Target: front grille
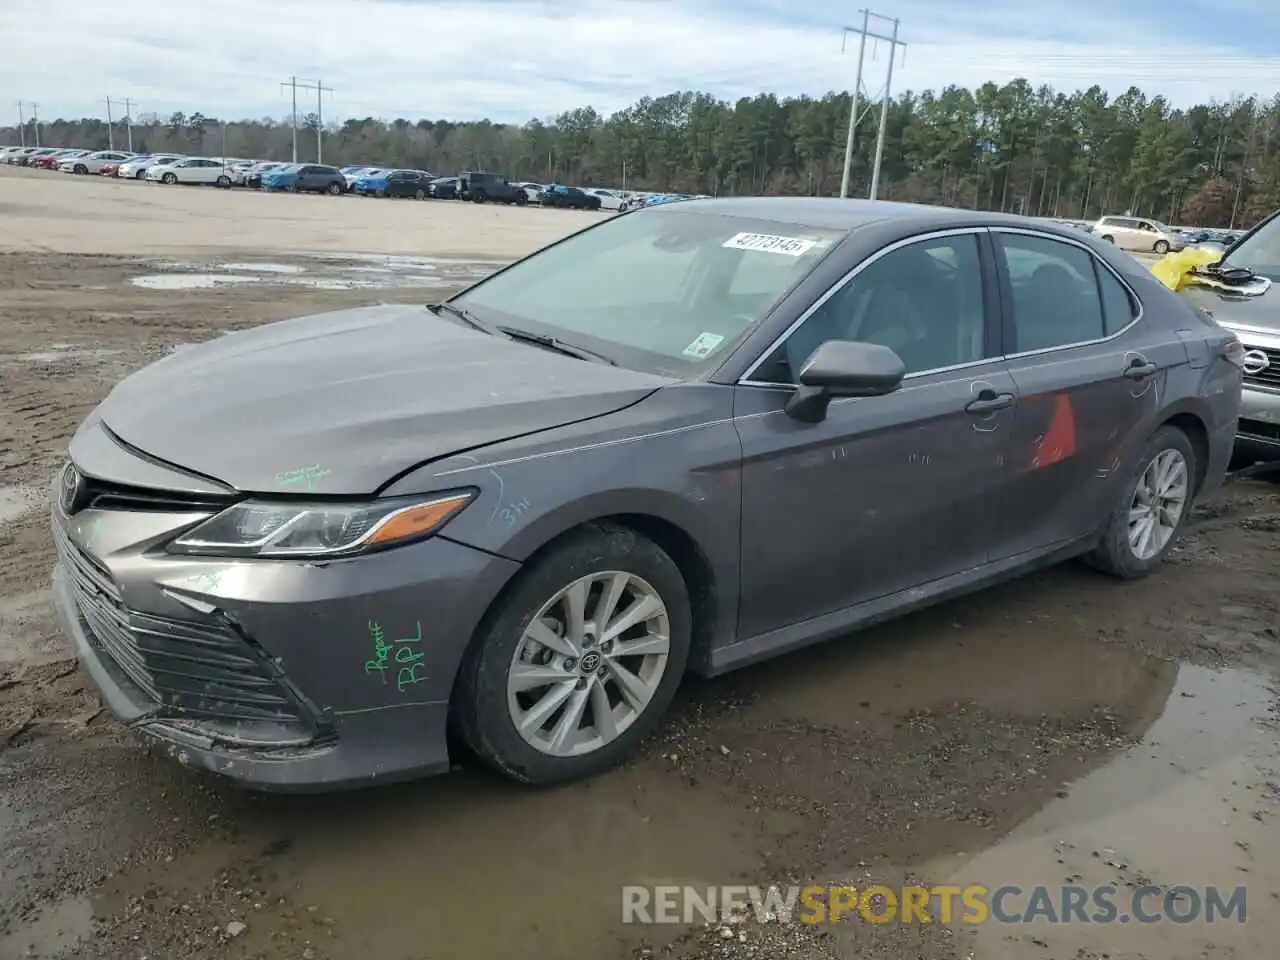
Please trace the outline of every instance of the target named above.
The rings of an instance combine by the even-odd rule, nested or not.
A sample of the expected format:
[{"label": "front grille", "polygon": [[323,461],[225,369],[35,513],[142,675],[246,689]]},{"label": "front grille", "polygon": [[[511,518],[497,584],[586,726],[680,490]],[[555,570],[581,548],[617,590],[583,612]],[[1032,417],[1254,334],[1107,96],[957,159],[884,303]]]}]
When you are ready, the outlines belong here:
[{"label": "front grille", "polygon": [[124,510],[158,512],[186,512],[221,509],[231,504],[235,498],[190,494],[124,485],[84,476],[85,489],[84,506],[79,509]]},{"label": "front grille", "polygon": [[78,612],[92,640],[142,693],[159,705],[161,715],[253,723],[258,722],[297,724],[306,722],[296,702],[273,676],[268,662],[236,630],[226,618],[215,613],[204,621],[179,620],[133,611],[123,604],[119,591],[108,571],[76,546],[55,521],[55,540],[59,556],[69,577]]},{"label": "front grille", "polygon": [[1280,349],[1260,347],[1244,343],[1245,352],[1259,351],[1267,355],[1269,366],[1257,373],[1243,375],[1245,383],[1275,388],[1280,388]]}]

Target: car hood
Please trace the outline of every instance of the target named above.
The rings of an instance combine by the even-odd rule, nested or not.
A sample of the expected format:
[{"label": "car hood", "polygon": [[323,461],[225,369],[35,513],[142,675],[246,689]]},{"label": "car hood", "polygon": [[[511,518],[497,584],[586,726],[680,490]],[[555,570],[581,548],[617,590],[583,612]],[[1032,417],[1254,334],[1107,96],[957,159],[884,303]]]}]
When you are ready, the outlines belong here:
[{"label": "car hood", "polygon": [[1273,285],[1271,289],[1260,296],[1249,297],[1233,296],[1213,289],[1193,286],[1181,292],[1196,305],[1205,310],[1218,322],[1227,326],[1251,329],[1280,336],[1280,287]]},{"label": "car hood", "polygon": [[126,444],[151,457],[250,493],[310,491],[338,495],[370,495],[395,477],[424,462],[523,435],[597,417],[625,408],[673,380],[569,357],[467,328],[414,305],[379,305],[275,323],[181,349],[125,379],[104,400],[98,411],[105,426]]}]

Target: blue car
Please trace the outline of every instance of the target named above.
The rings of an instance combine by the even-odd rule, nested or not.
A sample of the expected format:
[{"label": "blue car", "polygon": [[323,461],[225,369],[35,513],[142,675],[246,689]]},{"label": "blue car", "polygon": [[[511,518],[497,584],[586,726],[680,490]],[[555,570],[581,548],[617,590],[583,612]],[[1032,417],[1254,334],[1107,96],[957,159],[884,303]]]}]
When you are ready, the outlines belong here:
[{"label": "blue car", "polygon": [[352,192],[365,196],[385,196],[387,192],[388,175],[393,171],[385,170],[367,170],[359,174],[353,183]]},{"label": "blue car", "polygon": [[320,164],[292,164],[281,168],[268,171],[262,177],[262,189],[268,191],[285,190],[291,192],[309,192],[326,193],[337,196],[345,192],[346,184],[345,177],[335,168]]}]

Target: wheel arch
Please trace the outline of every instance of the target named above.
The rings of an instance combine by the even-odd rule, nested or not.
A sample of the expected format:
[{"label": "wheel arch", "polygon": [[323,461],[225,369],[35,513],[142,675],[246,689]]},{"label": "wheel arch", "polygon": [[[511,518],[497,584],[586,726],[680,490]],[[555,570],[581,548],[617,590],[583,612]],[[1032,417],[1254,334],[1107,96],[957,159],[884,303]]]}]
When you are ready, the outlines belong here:
[{"label": "wheel arch", "polygon": [[1196,457],[1194,485],[1194,492],[1198,494],[1206,479],[1210,456],[1210,435],[1204,411],[1198,409],[1194,401],[1187,399],[1172,406],[1164,412],[1157,429],[1167,426],[1177,428],[1187,436]]}]

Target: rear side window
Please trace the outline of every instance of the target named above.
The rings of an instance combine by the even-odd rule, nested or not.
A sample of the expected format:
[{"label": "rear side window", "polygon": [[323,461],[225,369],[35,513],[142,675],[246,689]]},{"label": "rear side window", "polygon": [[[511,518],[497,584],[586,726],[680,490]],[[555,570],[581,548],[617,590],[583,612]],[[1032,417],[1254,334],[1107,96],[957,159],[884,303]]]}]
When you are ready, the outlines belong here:
[{"label": "rear side window", "polygon": [[1041,350],[1098,340],[1106,335],[1102,301],[1092,255],[1074,244],[1046,238],[1015,234],[996,234],[997,244],[1004,261],[1012,297],[1016,342],[1012,352]]},{"label": "rear side window", "polygon": [[1096,272],[1101,294],[1105,331],[1107,335],[1111,335],[1127,327],[1135,318],[1138,312],[1137,305],[1126,287],[1106,267],[1096,263]]}]

